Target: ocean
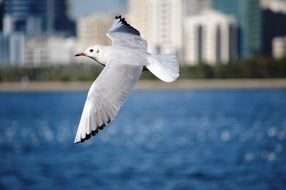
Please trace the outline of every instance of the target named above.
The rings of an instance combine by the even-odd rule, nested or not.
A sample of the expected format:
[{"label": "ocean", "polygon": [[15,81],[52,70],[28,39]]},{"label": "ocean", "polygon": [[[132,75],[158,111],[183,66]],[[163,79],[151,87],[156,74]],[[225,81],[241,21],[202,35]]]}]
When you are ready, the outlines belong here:
[{"label": "ocean", "polygon": [[70,189],[144,190],[148,189],[152,190],[161,189],[167,190],[202,189],[220,190],[227,189],[248,190],[286,189],[286,89],[204,89],[200,90],[139,90],[133,91],[114,121],[96,136],[82,144],[73,144],[76,131],[87,92],[83,91],[49,92],[0,92],[0,190],[11,189]]}]

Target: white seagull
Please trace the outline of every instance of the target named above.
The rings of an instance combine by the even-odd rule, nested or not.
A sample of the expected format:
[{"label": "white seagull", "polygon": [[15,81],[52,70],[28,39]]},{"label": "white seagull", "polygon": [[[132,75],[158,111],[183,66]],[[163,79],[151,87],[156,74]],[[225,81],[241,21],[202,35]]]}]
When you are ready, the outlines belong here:
[{"label": "white seagull", "polygon": [[106,35],[112,40],[112,46],[105,46],[97,45],[89,47],[83,52],[75,55],[78,56],[85,56],[91,58],[101,65],[105,66],[103,70],[93,83],[89,90],[75,138],[74,143],[78,143],[83,142],[96,134],[106,126],[114,119],[123,103],[124,103],[132,89],[135,85],[141,74],[143,69],[147,68],[150,71],[157,77],[163,81],[168,82],[174,82],[179,76],[179,66],[176,55],[171,54],[157,55],[151,54],[147,52],[147,42],[140,37],[140,33],[134,28],[127,23],[125,19],[120,16],[116,16],[112,26]]}]

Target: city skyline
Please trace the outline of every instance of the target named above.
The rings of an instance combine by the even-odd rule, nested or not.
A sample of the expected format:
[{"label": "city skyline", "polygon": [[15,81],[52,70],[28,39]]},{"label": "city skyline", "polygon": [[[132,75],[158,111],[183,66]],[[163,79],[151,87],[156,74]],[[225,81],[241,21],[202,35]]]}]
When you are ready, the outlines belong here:
[{"label": "city skyline", "polygon": [[[286,1],[282,0],[243,0],[239,1],[213,0],[129,0],[98,2],[88,0],[83,3],[77,0],[41,0],[5,0],[0,3],[0,7],[3,11],[0,17],[3,22],[0,26],[0,30],[3,29],[0,37],[1,63],[40,65],[41,64],[56,63],[56,52],[50,51],[48,46],[59,50],[62,43],[68,46],[63,45],[62,50],[70,55],[60,57],[58,63],[70,62],[74,50],[95,44],[109,45],[110,41],[105,35],[110,26],[115,15],[122,14],[130,24],[140,31],[141,35],[148,43],[148,49],[150,53],[176,53],[182,64],[196,64],[203,62],[208,64],[227,63],[231,60],[244,59],[262,55],[267,56],[282,55],[286,53],[283,36],[286,36],[286,26],[281,26],[281,20],[286,20]],[[42,51],[33,50],[37,48]]]}]

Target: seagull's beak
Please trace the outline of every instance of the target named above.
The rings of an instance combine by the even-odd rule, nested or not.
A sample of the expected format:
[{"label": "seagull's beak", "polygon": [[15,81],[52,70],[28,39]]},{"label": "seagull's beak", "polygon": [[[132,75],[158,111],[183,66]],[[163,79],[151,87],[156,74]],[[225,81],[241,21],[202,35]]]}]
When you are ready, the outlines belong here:
[{"label": "seagull's beak", "polygon": [[86,54],[82,52],[75,55],[76,56],[86,56]]}]

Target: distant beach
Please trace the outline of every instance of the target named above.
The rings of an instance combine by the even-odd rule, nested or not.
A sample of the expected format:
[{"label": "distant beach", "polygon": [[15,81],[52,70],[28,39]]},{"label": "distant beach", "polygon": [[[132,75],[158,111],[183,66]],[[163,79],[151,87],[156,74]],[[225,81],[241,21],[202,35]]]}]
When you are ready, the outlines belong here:
[{"label": "distant beach", "polygon": [[[199,80],[179,80],[173,83],[165,83],[161,81],[157,80],[139,80],[134,89],[197,89],[223,88],[286,88],[286,79],[224,79],[214,79],[206,80],[208,79]],[[62,91],[69,91],[84,90],[88,90],[93,81],[83,82],[64,82],[58,81],[60,82],[6,82],[0,83],[0,91]]]}]

